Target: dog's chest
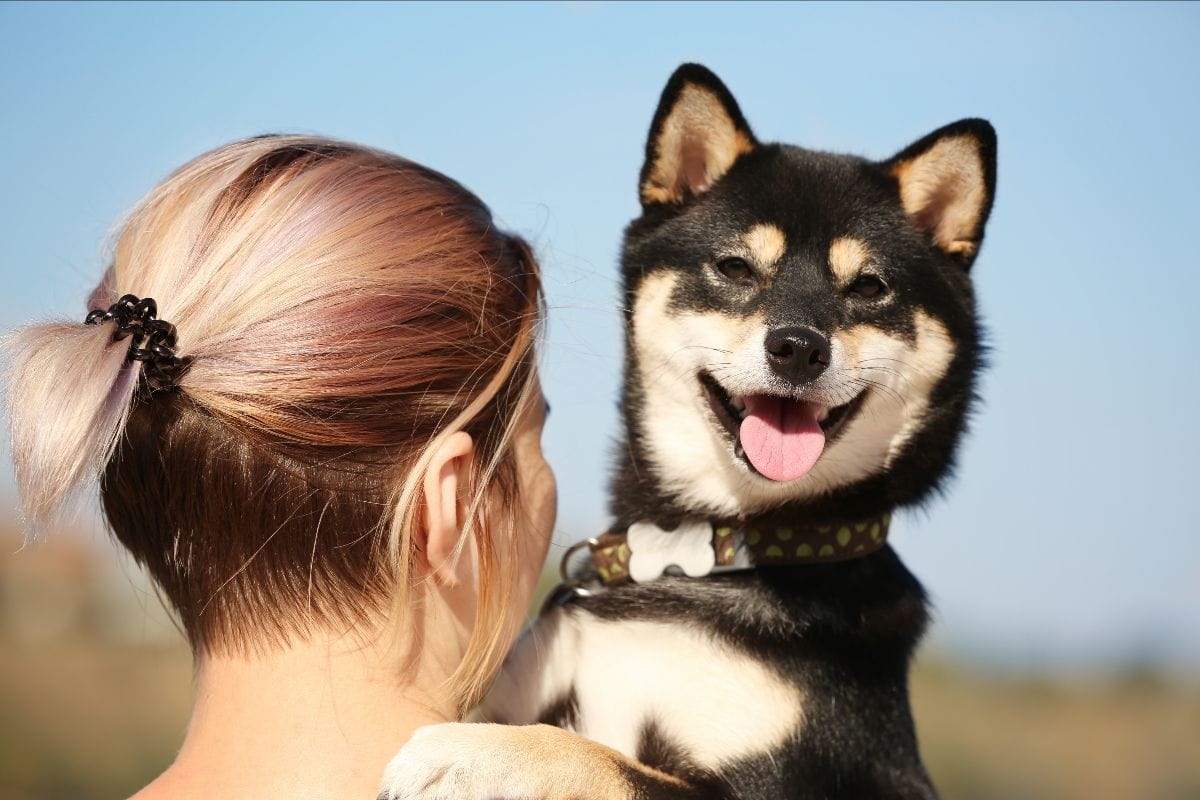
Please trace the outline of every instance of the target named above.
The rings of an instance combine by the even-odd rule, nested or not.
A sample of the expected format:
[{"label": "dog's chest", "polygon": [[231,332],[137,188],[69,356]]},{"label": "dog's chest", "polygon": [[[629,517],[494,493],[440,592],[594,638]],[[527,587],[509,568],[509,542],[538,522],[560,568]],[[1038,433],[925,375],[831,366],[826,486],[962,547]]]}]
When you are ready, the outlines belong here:
[{"label": "dog's chest", "polygon": [[488,714],[502,721],[519,724],[534,722],[551,707],[570,707],[560,722],[579,733],[637,759],[640,744],[649,728],[698,767],[712,769],[730,761],[773,750],[798,732],[803,722],[803,697],[799,688],[756,659],[686,624],[635,620],[607,621],[575,609],[543,619],[521,640],[488,700]]}]

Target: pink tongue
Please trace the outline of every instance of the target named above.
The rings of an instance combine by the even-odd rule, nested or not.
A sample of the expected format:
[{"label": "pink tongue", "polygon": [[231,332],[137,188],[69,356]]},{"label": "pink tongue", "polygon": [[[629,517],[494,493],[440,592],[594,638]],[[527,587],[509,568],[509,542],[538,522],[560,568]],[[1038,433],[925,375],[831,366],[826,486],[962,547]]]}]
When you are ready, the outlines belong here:
[{"label": "pink tongue", "polygon": [[745,397],[747,414],[741,425],[739,433],[741,444],[750,462],[760,474],[774,481],[788,481],[797,479],[810,471],[822,453],[825,437],[816,418],[817,407],[812,404],[776,397],[759,395]]}]

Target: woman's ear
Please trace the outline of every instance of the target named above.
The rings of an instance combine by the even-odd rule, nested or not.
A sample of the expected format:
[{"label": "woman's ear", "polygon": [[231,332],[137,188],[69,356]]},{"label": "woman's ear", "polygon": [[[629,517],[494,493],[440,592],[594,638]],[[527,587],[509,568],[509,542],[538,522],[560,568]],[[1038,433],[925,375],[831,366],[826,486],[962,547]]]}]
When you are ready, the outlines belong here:
[{"label": "woman's ear", "polygon": [[469,575],[471,568],[471,556],[465,542],[460,548],[460,540],[466,520],[467,505],[465,493],[470,491],[475,452],[473,440],[469,434],[458,430],[437,445],[430,462],[423,483],[425,518],[423,550],[429,573],[436,582],[448,587],[458,586]]}]

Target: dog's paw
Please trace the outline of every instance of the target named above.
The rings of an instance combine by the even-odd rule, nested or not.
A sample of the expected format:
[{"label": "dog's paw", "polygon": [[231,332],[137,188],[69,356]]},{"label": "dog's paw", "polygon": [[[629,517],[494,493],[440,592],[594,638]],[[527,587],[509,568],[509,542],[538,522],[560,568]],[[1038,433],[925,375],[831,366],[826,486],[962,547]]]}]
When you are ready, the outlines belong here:
[{"label": "dog's paw", "polygon": [[473,723],[446,723],[420,727],[387,766],[378,800],[521,800],[538,797],[537,787],[524,776],[524,770],[534,768],[512,740],[515,729],[500,725]]}]

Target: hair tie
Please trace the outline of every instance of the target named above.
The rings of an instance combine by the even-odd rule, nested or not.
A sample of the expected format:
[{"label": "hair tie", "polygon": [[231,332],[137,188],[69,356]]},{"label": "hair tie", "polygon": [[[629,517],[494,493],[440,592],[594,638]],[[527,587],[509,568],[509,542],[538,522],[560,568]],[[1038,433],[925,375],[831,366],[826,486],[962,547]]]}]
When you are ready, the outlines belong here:
[{"label": "hair tie", "polygon": [[162,388],[174,385],[186,366],[185,360],[175,355],[176,329],[171,323],[156,318],[158,308],[153,298],[140,298],[127,293],[107,309],[95,309],[89,312],[85,319],[85,324],[98,325],[111,320],[118,323],[112,341],[118,341],[128,336],[132,337],[128,359],[143,362],[143,372],[154,388]]}]

